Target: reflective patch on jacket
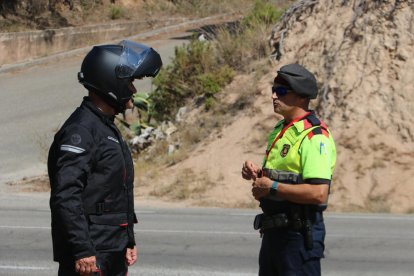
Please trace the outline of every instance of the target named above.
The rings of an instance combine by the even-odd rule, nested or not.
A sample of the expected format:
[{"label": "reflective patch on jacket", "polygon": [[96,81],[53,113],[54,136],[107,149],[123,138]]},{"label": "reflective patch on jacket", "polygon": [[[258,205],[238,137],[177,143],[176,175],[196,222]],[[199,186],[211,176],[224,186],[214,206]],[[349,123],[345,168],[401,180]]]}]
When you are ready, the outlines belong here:
[{"label": "reflective patch on jacket", "polygon": [[66,151],[76,153],[81,153],[85,151],[86,150],[78,147],[77,147],[69,145],[61,145],[60,148],[61,151]]}]

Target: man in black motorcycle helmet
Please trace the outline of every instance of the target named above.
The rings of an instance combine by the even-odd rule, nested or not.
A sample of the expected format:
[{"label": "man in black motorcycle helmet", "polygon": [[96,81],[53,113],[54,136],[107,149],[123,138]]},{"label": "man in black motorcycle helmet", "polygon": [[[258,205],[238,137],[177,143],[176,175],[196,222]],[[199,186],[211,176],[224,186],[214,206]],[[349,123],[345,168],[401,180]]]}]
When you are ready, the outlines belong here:
[{"label": "man in black motorcycle helmet", "polygon": [[129,149],[114,122],[115,115],[133,107],[132,97],[136,90],[133,84],[134,79],[156,76],[162,65],[160,55],[150,47],[130,41],[123,41],[119,44],[95,46],[85,57],[78,75],[78,79],[88,91],[88,95],[55,135],[48,157],[48,170],[51,187],[50,205],[52,217],[52,233],[54,260],[60,263],[58,275],[93,275],[98,272],[102,275],[127,275],[128,266],[136,262],[137,252],[133,229],[133,226],[137,221],[134,211],[133,182],[134,178],[133,163]]}]

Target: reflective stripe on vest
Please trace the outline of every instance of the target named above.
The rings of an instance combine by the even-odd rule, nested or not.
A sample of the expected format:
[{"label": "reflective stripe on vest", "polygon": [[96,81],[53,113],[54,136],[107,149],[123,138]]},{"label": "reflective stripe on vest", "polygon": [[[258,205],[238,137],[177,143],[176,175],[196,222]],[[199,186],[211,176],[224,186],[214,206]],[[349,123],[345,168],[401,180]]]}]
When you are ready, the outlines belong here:
[{"label": "reflective stripe on vest", "polygon": [[301,175],[296,173],[278,170],[276,170],[264,168],[262,171],[262,175],[267,177],[275,181],[283,183],[292,184],[299,184],[303,183],[303,181]]}]

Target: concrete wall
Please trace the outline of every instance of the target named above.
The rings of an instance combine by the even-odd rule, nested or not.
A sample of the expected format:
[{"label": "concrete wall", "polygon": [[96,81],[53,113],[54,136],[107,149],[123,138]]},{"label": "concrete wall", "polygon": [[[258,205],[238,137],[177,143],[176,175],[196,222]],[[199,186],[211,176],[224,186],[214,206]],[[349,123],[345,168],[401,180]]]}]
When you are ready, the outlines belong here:
[{"label": "concrete wall", "polygon": [[[52,29],[41,31],[36,31],[12,33],[0,33],[0,66],[8,64],[13,64],[26,61],[37,58],[70,50],[114,40],[140,33],[151,29],[150,24],[145,21],[134,21],[136,22],[114,23],[99,25],[94,25],[82,27],[73,27],[58,29]],[[176,18],[155,22],[156,26],[164,26],[183,22],[184,18]],[[151,26],[155,26],[153,20]]]}]

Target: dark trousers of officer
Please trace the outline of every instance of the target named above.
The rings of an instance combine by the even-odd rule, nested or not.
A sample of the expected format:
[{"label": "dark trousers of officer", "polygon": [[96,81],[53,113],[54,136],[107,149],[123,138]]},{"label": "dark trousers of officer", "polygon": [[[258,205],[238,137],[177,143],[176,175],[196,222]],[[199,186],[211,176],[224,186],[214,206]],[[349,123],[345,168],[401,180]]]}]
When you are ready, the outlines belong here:
[{"label": "dark trousers of officer", "polygon": [[[98,252],[96,257],[97,259],[97,267],[101,270],[93,275],[106,276],[126,276],[128,272],[128,267],[126,262],[125,257],[126,250],[121,252]],[[77,276],[80,274],[75,271],[75,264],[73,260],[69,262],[60,262],[59,267],[58,276]]]},{"label": "dark trousers of officer", "polygon": [[259,276],[299,276],[306,275],[317,276],[321,275],[320,259],[324,257],[324,245],[325,229],[322,217],[318,215],[317,219],[312,228],[313,243],[313,247],[310,251],[305,248],[304,236],[299,232],[286,229],[271,229],[264,232],[259,258]]}]

